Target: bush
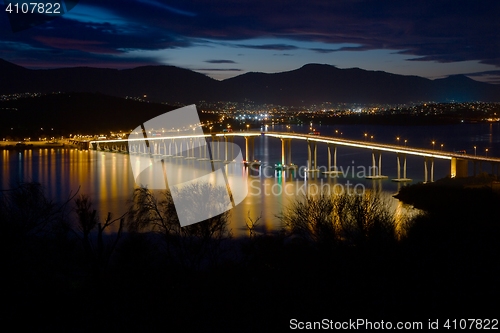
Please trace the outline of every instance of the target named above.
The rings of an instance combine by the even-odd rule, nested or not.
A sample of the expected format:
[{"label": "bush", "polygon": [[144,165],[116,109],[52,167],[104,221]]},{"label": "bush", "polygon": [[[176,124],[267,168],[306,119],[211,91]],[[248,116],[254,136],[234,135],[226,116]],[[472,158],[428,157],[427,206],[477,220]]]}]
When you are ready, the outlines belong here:
[{"label": "bush", "polygon": [[[225,212],[198,223],[182,227],[179,221],[171,192],[165,191],[156,194],[146,188],[142,187],[135,190],[131,207],[129,213],[129,220],[128,227],[130,231],[151,231],[162,235],[168,256],[174,263],[190,269],[198,269],[219,263],[227,249],[225,240],[231,238],[231,232],[228,228],[230,212]],[[206,184],[194,184],[181,190],[178,194],[186,201],[192,193],[205,193],[207,197],[216,197],[223,193],[227,193],[225,189]],[[210,211],[214,204],[214,200],[205,200],[201,202],[193,202],[192,210],[201,211]]]},{"label": "bush", "polygon": [[352,245],[359,246],[363,244],[389,242],[397,240],[400,236],[396,230],[396,222],[388,203],[379,193],[368,192],[364,194],[347,193],[339,194],[322,193],[316,196],[307,195],[297,199],[289,206],[285,208],[284,213],[279,217],[290,234],[319,244]]}]

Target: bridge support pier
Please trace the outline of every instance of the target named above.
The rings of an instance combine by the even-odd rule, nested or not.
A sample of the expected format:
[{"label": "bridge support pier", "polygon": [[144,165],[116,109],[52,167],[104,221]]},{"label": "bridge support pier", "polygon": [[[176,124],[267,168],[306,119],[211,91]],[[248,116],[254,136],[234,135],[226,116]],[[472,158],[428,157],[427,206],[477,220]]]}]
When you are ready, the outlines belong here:
[{"label": "bridge support pier", "polygon": [[212,134],[211,151],[211,161],[214,162],[219,162],[223,161],[220,159],[220,139],[214,134]]},{"label": "bridge support pier", "polygon": [[[225,142],[225,158],[224,163],[229,163],[233,161],[234,159],[234,150],[233,152],[234,144],[234,136],[224,136]],[[229,149],[229,144],[227,143],[231,143],[231,149]]]},{"label": "bridge support pier", "polygon": [[[451,165],[450,176],[451,178],[460,177],[467,177],[468,175],[468,161],[464,159],[455,158],[451,158]],[[475,162],[474,165],[475,167]],[[474,172],[475,174],[475,169]]]},{"label": "bridge support pier", "polygon": [[245,160],[248,162],[253,162],[254,158],[254,141],[255,137],[251,136],[245,136],[245,149],[246,147],[245,154]]},{"label": "bridge support pier", "polygon": [[389,177],[387,176],[382,175],[381,171],[382,165],[382,156],[381,152],[377,152],[378,154],[378,167],[377,169],[376,162],[376,156],[375,151],[372,150],[372,166],[368,176],[364,177],[367,179],[385,179]]},{"label": "bridge support pier", "polygon": [[180,141],[177,139],[172,139],[172,158],[176,159],[177,158],[183,158],[182,151],[182,141]]},{"label": "bridge support pier", "polygon": [[[397,177],[396,179],[392,179],[392,181],[397,182],[410,182],[413,180],[408,178],[407,177],[407,167],[406,154],[397,153]],[[403,158],[403,177],[401,177],[401,170],[400,159],[401,155]]]},{"label": "bridge support pier", "polygon": [[282,166],[286,166],[285,165],[289,166],[291,163],[291,139],[285,138],[281,138],[282,146],[282,156],[281,160]]},{"label": "bridge support pier", "polygon": [[308,166],[307,171],[310,172],[318,172],[317,165],[317,145],[316,141],[309,141],[308,139]]},{"label": "bridge support pier", "polygon": [[[331,174],[336,176],[342,172],[337,169],[337,145],[328,143],[327,146],[328,157],[327,166],[327,171],[322,173],[325,174]],[[331,152],[333,146],[333,171],[331,165],[332,159]]]},{"label": "bridge support pier", "polygon": [[168,144],[168,150],[165,151],[165,157],[172,157],[173,155],[173,151],[174,141],[175,140],[171,139]]},{"label": "bridge support pier", "polygon": [[171,142],[168,143],[168,147],[166,140],[162,140],[163,142],[163,157],[171,157],[172,155],[170,151],[171,151]]},{"label": "bridge support pier", "polygon": [[194,138],[188,138],[190,139],[186,139],[187,152],[187,156],[186,158],[187,160],[191,160],[196,159],[194,155],[195,155],[195,142]]},{"label": "bridge support pier", "polygon": [[199,157],[198,158],[199,161],[208,161],[211,159],[207,157],[207,152],[210,148],[210,143],[205,140],[205,137],[200,137],[202,138],[198,138]]},{"label": "bridge support pier", "polygon": [[430,182],[434,182],[434,159],[433,157],[427,158],[429,157],[425,157],[424,162],[424,183],[427,183],[428,181],[428,161],[429,159],[431,164],[430,175]]}]

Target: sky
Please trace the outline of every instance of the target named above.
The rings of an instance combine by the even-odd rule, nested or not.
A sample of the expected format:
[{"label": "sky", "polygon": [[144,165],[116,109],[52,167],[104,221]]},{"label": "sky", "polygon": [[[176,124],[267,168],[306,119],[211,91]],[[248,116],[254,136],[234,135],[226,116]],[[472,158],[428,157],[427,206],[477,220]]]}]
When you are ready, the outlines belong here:
[{"label": "sky", "polygon": [[68,12],[47,22],[19,31],[12,31],[16,20],[30,18],[25,14],[12,15],[6,12],[4,5],[0,14],[0,58],[28,68],[38,69],[82,66],[124,69],[147,65],[172,65],[197,71],[219,80],[250,72],[274,73],[296,69],[308,63],[330,64],[342,68],[356,67],[368,70],[379,70],[402,75],[417,75],[432,79],[458,74],[465,74],[476,80],[500,84],[500,0],[465,1],[461,0],[408,1],[404,0],[340,0],[324,1],[221,0],[177,1],[155,0],[74,0],[65,2]]}]

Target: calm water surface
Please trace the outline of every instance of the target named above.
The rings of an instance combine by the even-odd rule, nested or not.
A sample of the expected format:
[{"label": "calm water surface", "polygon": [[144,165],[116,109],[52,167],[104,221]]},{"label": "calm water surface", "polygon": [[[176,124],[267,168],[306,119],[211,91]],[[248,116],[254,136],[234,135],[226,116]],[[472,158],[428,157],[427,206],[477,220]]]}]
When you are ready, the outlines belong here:
[{"label": "calm water surface", "polygon": [[[336,178],[320,175],[315,178],[298,171],[292,176],[275,172],[273,166],[281,160],[281,142],[275,138],[260,136],[255,140],[255,157],[263,162],[260,170],[238,169],[233,163],[224,167],[229,171],[242,173],[248,181],[248,196],[231,211],[231,229],[236,236],[246,234],[245,222],[248,218],[255,219],[260,218],[261,231],[274,231],[279,229],[280,223],[276,217],[295,198],[307,192],[317,193],[320,188],[342,190],[355,187],[359,190],[375,190],[384,192],[397,215],[413,214],[409,208],[391,197],[403,185],[389,180],[397,175],[395,154],[382,154],[382,173],[390,178],[383,180],[367,180],[359,177],[359,172],[371,165],[371,152],[367,150],[338,147],[337,164],[346,174]],[[15,186],[17,182],[36,181],[44,185],[47,195],[57,201],[64,201],[76,193],[89,194],[102,219],[110,212],[117,218],[127,211],[135,184],[130,165],[130,156],[126,154],[91,151],[82,151],[75,149],[52,148],[19,151],[13,150],[0,150],[0,164],[2,171],[0,178],[0,189],[7,189]],[[443,143],[443,150],[465,150],[473,155],[475,145],[477,155],[484,155],[487,147],[489,156],[500,156],[500,124],[467,124],[440,126],[379,126],[361,125],[323,126],[312,124],[323,135],[341,135],[345,138],[362,139],[366,133],[374,136],[374,141],[394,144],[398,135],[402,143],[406,138],[408,146],[432,148],[432,140],[438,150]],[[424,181],[423,157],[408,156],[407,176],[415,182]],[[292,161],[299,166],[305,166],[307,162],[307,147],[305,142],[292,141]],[[449,161],[435,160],[435,180],[449,174]],[[176,159],[168,161],[187,170],[196,166],[199,170],[199,163],[210,163],[191,160]],[[318,145],[318,166],[327,166],[327,145]],[[308,125],[292,127],[291,131],[307,133],[309,129]],[[244,149],[244,139],[235,137],[235,143]],[[287,131],[282,127],[270,125],[269,130]]]}]

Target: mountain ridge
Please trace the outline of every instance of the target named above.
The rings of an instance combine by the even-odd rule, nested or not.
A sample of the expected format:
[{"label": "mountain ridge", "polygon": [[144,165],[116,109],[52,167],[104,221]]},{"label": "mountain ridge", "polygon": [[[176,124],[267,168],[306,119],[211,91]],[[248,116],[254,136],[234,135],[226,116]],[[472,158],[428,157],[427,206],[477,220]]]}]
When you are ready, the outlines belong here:
[{"label": "mountain ridge", "polygon": [[260,103],[288,105],[307,105],[325,102],[340,103],[375,103],[388,104],[427,101],[443,102],[452,101],[475,101],[496,102],[500,101],[500,86],[474,80],[464,75],[451,75],[447,77],[433,80],[413,75],[402,75],[379,71],[366,70],[358,68],[341,69],[328,64],[310,63],[293,70],[275,73],[250,72],[220,81],[211,78],[204,74],[187,69],[168,65],[155,65],[143,66],[127,69],[118,69],[87,67],[75,67],[52,69],[28,69],[0,59],[0,94],[31,92],[49,93],[54,91],[73,92],[95,92],[120,97],[130,96],[137,97],[147,96],[149,101],[190,104],[202,101],[230,101],[239,102],[250,100]]}]

